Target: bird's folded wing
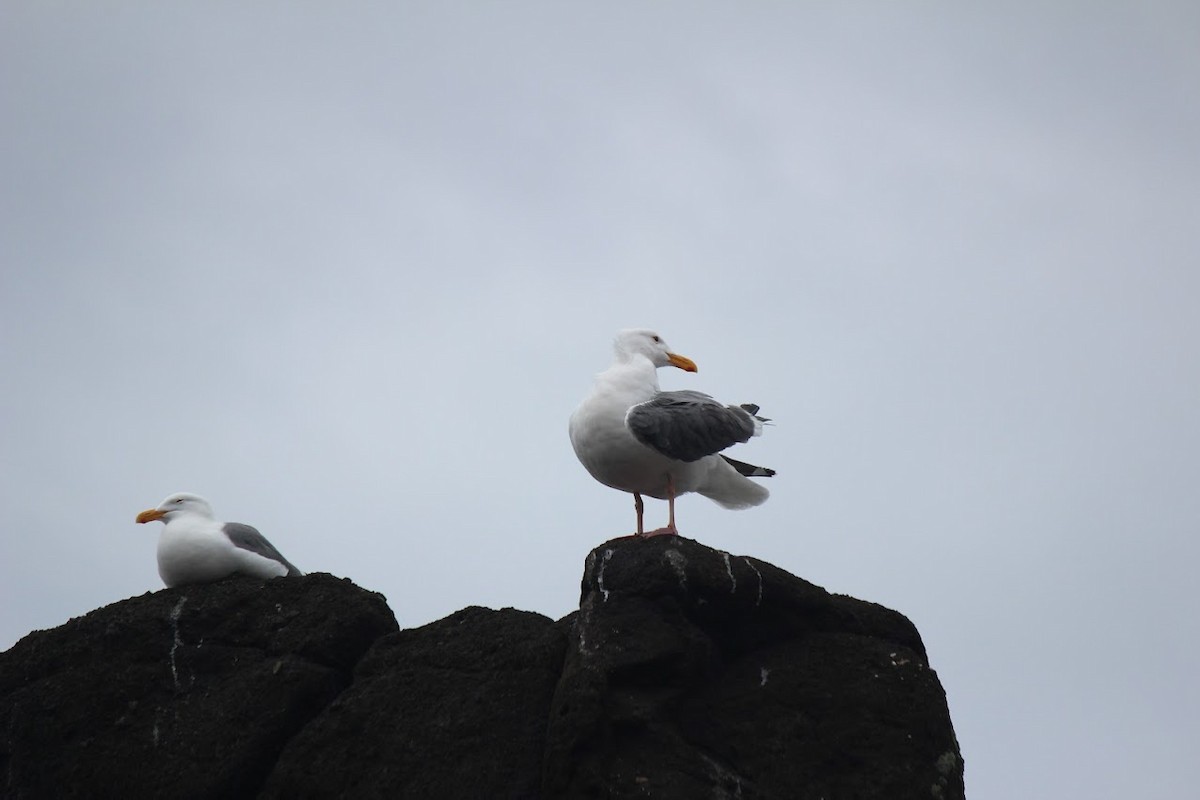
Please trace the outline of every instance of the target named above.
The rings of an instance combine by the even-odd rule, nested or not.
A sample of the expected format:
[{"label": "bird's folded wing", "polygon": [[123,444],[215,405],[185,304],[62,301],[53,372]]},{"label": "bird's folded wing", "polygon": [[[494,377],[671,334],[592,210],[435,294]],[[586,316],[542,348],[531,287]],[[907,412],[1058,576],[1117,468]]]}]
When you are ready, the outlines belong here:
[{"label": "bird's folded wing", "polygon": [[739,406],[727,406],[700,392],[692,391],[659,392],[650,400],[630,408],[625,419],[626,425],[638,441],[673,459],[689,462],[714,454],[734,444],[748,441],[755,432],[755,420],[751,413]]},{"label": "bird's folded wing", "polygon": [[258,530],[251,526],[239,523],[224,523],[223,530],[226,535],[235,546],[249,551],[278,562],[288,568],[288,575],[299,575],[303,574],[282,555]]}]

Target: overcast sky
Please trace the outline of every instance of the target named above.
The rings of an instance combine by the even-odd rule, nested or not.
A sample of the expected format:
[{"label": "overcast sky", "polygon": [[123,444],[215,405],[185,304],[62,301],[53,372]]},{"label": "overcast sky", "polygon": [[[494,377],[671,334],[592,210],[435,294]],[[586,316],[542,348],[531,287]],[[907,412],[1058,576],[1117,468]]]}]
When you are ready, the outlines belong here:
[{"label": "overcast sky", "polygon": [[[160,526],[135,526],[134,516],[176,490],[205,494],[223,519],[254,524],[303,570],[330,572],[386,594],[403,628],[422,625],[467,605],[514,606],[559,618],[575,608],[589,548],[634,528],[631,498],[594,482],[572,455],[566,423],[625,326],[651,327],[700,366],[698,375],[663,370],[664,388],[697,388],[730,402],[757,402],[777,424],[734,455],[778,470],[766,506],[734,513],[694,495],[678,503],[680,531],[713,547],[761,558],[822,586],[899,609],[917,624],[948,696],[972,797],[1180,798],[1194,791],[1200,705],[1195,587],[1200,523],[1200,7],[1194,3],[1013,5],[985,13],[959,4],[604,3],[246,4],[6,2],[0,15],[0,644],[160,586],[154,553]],[[648,501],[647,525],[665,524],[666,504]]]}]

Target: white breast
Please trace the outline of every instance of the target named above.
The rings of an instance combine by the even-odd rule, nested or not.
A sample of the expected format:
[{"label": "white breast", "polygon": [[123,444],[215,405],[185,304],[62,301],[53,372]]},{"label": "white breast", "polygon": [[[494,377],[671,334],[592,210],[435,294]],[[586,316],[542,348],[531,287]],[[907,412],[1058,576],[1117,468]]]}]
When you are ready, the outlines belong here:
[{"label": "white breast", "polygon": [[663,499],[667,498],[667,475],[674,475],[677,494],[692,490],[694,467],[668,458],[637,441],[625,424],[625,418],[631,406],[649,399],[658,389],[656,382],[647,382],[644,376],[628,375],[616,368],[598,376],[596,387],[571,417],[569,428],[570,438],[577,457],[590,474],[601,483],[620,490]]},{"label": "white breast", "polygon": [[159,539],[157,557],[160,576],[168,587],[217,581],[236,573],[268,578],[286,574],[286,568],[281,564],[235,546],[222,532],[222,523],[192,516],[175,519],[165,525]]}]

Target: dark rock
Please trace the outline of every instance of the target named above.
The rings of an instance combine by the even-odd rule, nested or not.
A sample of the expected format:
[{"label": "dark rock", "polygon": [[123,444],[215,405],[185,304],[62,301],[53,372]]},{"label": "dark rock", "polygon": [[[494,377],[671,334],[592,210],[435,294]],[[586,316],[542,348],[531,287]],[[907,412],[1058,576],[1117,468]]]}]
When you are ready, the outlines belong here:
[{"label": "dark rock", "polygon": [[374,640],[398,627],[383,597],[326,574],[264,582],[239,577],[210,585],[165,590],[113,604],[52,630],[33,632],[0,656],[0,774],[5,798],[130,797],[223,798],[254,797],[285,743],[349,683],[353,667]]},{"label": "dark rock", "polygon": [[587,556],[579,611],[558,622],[530,612],[468,608],[424,627],[400,632],[383,598],[325,574],[261,582],[245,579],[157,592],[105,607],[56,629],[32,633],[0,656],[0,795],[6,798],[141,797],[204,798],[270,797],[425,798],[741,798],[748,800],[963,798],[963,765],[941,688],[915,627],[902,615],[871,603],[835,595],[759,560],[718,552],[687,539],[663,537],[609,541]]},{"label": "dark rock", "polygon": [[561,669],[567,633],[551,620],[538,614],[510,609],[499,611],[471,607],[423,627],[390,635],[378,641],[357,668],[354,684],[287,747],[267,785],[265,797],[489,798],[538,798],[542,755],[551,700]]},{"label": "dark rock", "polygon": [[942,690],[914,626],[900,614],[869,603],[834,595],[761,561],[722,553],[677,536],[615,540],[595,549],[587,560],[582,594],[550,720],[544,772],[544,795],[557,798],[675,798],[720,797],[783,800],[811,798],[963,798],[962,764]]}]

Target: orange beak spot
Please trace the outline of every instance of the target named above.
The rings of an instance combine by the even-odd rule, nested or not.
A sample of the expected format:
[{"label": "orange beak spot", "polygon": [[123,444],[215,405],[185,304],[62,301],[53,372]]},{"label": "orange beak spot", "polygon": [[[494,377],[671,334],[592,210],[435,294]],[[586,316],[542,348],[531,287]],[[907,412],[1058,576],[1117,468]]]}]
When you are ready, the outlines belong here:
[{"label": "orange beak spot", "polygon": [[150,509],[141,512],[137,515],[136,520],[137,523],[145,523],[161,519],[165,516],[164,512],[157,509]]},{"label": "orange beak spot", "polygon": [[672,353],[668,353],[668,357],[670,364],[685,371],[694,373],[698,371],[696,364],[691,359]]}]

